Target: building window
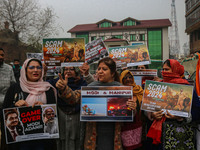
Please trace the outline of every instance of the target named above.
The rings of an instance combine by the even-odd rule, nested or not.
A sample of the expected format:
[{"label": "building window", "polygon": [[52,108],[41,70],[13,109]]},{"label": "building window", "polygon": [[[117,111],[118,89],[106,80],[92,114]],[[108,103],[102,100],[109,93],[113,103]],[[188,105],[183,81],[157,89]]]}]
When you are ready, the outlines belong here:
[{"label": "building window", "polygon": [[195,41],[197,41],[198,37],[198,31],[196,29],[194,32],[195,39],[194,37]]},{"label": "building window", "polygon": [[198,40],[200,40],[200,30],[198,30]]},{"label": "building window", "polygon": [[190,41],[192,44],[193,40],[193,33],[191,33],[190,36]]},{"label": "building window", "polygon": [[[151,59],[162,60],[162,31],[160,30],[149,30],[148,33],[148,45],[149,53],[151,57]],[[154,62],[152,62],[151,67],[151,68],[155,68],[153,69],[160,67],[162,66],[156,66],[159,64],[154,64]]]},{"label": "building window", "polygon": [[134,26],[135,25],[135,21],[129,20],[124,22],[124,26]]},{"label": "building window", "polygon": [[87,44],[89,41],[89,34],[87,33],[78,33],[77,32],[76,37],[85,38],[85,43]]},{"label": "building window", "polygon": [[145,34],[140,34],[140,41],[145,41]]},{"label": "building window", "polygon": [[136,34],[131,34],[130,37],[130,41],[136,41]]},{"label": "building window", "polygon": [[96,36],[92,36],[91,39],[91,41],[96,40]]},{"label": "building window", "polygon": [[200,7],[196,8],[193,12],[192,10],[191,14],[189,14],[186,18],[186,28],[188,28],[193,25],[197,23],[199,21],[200,17]]},{"label": "building window", "polygon": [[114,38],[123,39],[123,36],[121,35],[115,35],[113,36]]},{"label": "building window", "polygon": [[104,22],[100,24],[100,27],[103,28],[107,27],[111,27],[111,23],[109,22]]}]

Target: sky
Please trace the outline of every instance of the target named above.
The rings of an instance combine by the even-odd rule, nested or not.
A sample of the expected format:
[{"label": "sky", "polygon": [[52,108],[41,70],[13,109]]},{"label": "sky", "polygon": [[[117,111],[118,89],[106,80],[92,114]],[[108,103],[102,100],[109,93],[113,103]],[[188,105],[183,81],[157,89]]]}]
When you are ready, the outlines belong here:
[{"label": "sky", "polygon": [[[84,24],[95,23],[105,18],[114,21],[120,21],[128,17],[131,17],[139,20],[162,19],[171,18],[171,6],[172,0],[37,0],[39,4],[43,7],[49,7],[53,8],[57,18],[55,23],[57,24],[59,29],[59,34],[55,37],[51,38],[64,38],[69,37],[72,35],[66,32],[78,24]],[[180,48],[182,49],[184,43],[189,41],[189,38],[185,32],[185,28],[186,24],[185,19],[185,0],[175,0],[176,10],[176,14],[178,25],[178,29],[180,44]]]}]

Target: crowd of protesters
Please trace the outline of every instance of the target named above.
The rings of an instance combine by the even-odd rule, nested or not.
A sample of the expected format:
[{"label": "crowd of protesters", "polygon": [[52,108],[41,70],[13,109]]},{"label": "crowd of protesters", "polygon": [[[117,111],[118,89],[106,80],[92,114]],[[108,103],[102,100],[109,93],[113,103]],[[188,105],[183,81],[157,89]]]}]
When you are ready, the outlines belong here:
[{"label": "crowd of protesters", "polygon": [[[44,64],[38,59],[26,59],[20,68],[18,59],[13,68],[4,63],[4,50],[0,47],[0,86],[1,128],[1,150],[86,150],[131,150],[135,149],[140,150],[156,150],[169,149],[163,146],[163,141],[166,139],[162,124],[171,122],[180,124],[186,126],[192,125],[197,127],[198,122],[200,119],[200,102],[194,87],[192,102],[191,113],[188,118],[179,117],[171,114],[167,111],[148,112],[140,110],[144,92],[143,88],[135,83],[134,76],[128,68],[124,69],[120,75],[117,71],[116,63],[112,58],[106,57],[100,60],[99,60],[96,72],[96,80],[89,72],[89,66],[86,62],[80,67],[63,67],[58,77],[44,82],[46,69]],[[80,115],[81,86],[132,86],[133,98],[127,101],[127,107],[134,112],[134,117],[133,122],[80,122]],[[13,117],[15,121],[9,121],[10,117],[8,113],[4,122],[3,118],[3,109],[8,108],[13,108],[17,107],[42,105],[44,104],[57,104],[59,129],[59,139],[49,139],[35,140],[6,144],[5,131],[5,125],[9,128],[8,131],[11,131],[10,138],[15,138],[19,133],[15,127],[18,121],[16,112],[13,112]],[[169,59],[163,63],[162,79],[158,78],[155,78],[156,81],[187,85],[189,84],[186,79],[182,78],[184,72],[184,68],[177,60]],[[175,143],[171,149],[199,149],[198,144],[199,136],[195,137],[195,135],[188,135],[179,129],[179,131],[173,131],[177,134],[182,133],[184,134],[174,141]],[[188,143],[179,147],[179,143],[185,143],[192,136],[195,138]],[[147,69],[149,66],[143,65],[136,68],[138,69]],[[183,138],[185,135],[187,139]],[[175,139],[172,137],[171,141]],[[54,114],[52,110],[49,109]]]}]

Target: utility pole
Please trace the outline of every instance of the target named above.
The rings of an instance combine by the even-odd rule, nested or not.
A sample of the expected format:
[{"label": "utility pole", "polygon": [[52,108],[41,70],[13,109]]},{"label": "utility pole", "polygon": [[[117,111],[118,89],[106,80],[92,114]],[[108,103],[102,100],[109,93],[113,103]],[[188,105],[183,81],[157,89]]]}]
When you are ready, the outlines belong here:
[{"label": "utility pole", "polygon": [[179,58],[180,50],[179,36],[178,31],[178,26],[177,22],[176,13],[175,0],[172,0],[171,9],[171,20],[170,20],[172,24],[172,26],[170,28],[170,34],[169,32],[170,38],[169,36],[170,42],[170,54],[169,58],[176,59],[178,59]]}]

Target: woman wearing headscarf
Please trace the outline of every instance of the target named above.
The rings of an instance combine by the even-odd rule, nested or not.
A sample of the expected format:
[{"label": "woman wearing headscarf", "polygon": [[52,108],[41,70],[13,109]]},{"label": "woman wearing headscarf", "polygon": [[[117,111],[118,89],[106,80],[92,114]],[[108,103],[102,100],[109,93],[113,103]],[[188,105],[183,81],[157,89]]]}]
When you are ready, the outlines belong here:
[{"label": "woman wearing headscarf", "polygon": [[[60,137],[57,141],[57,149],[62,150],[79,150],[80,148],[80,140],[81,142],[80,135],[80,129],[82,125],[80,122],[80,108],[79,97],[76,98],[74,102],[72,98],[70,101],[66,101],[61,97],[58,96],[58,103],[59,123]],[[83,77],[80,76],[80,71],[78,67],[65,67],[63,68],[62,77],[60,78],[64,78],[67,74],[67,81],[68,79],[67,85],[72,91],[76,91],[81,89],[81,86],[87,86],[87,82],[85,81]],[[56,87],[56,83],[58,82],[59,78],[55,79],[49,81],[54,87]],[[71,94],[67,92],[69,95]]]},{"label": "woman wearing headscarf", "polygon": [[[162,149],[161,141],[162,131],[162,123],[169,120],[184,121],[184,118],[172,115],[168,111],[165,115],[161,109],[161,111],[148,113],[148,118],[153,122],[148,132],[147,137],[152,138],[150,139],[152,140],[148,139],[153,143],[149,145],[147,143],[147,149],[154,149],[154,150],[158,149]],[[171,59],[169,59],[164,62],[162,74],[163,78],[164,79],[160,81],[163,82],[178,84],[189,85],[188,81],[187,80],[182,78],[184,74],[184,66],[182,66],[177,60]],[[197,120],[200,113],[199,108],[200,108],[200,104],[196,93],[194,90],[193,95],[191,112],[192,118],[193,121]]]},{"label": "woman wearing headscarf", "polygon": [[[136,149],[142,146],[142,126],[141,113],[140,109],[141,103],[143,96],[143,90],[141,86],[135,84],[134,77],[132,74],[129,70],[124,70],[121,74],[120,79],[120,83],[121,83],[126,86],[132,86],[133,90],[133,100],[130,100],[126,103],[128,103],[131,101],[135,102],[131,104],[136,105],[136,109],[134,113],[134,121],[129,123],[124,123],[124,125],[122,127],[122,142],[125,149],[128,150]],[[130,138],[127,138],[128,137]]]},{"label": "woman wearing headscarf", "polygon": [[[17,107],[26,106],[30,106],[34,107],[36,105],[51,104],[55,104],[56,102],[56,91],[54,87],[50,84],[47,82],[43,81],[44,70],[43,69],[41,61],[37,59],[27,59],[24,63],[21,70],[20,75],[19,83],[18,83],[11,85],[6,94],[3,105],[3,109],[6,108]],[[49,149],[47,150],[54,149],[55,147],[55,140],[33,140],[35,141],[19,142],[21,143],[11,144],[7,145],[9,150],[34,150],[38,149],[42,150]],[[1,139],[5,139],[5,137]],[[1,135],[4,135],[4,131],[3,134]]]}]

